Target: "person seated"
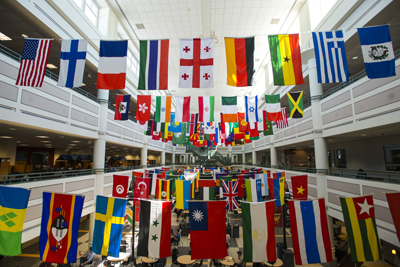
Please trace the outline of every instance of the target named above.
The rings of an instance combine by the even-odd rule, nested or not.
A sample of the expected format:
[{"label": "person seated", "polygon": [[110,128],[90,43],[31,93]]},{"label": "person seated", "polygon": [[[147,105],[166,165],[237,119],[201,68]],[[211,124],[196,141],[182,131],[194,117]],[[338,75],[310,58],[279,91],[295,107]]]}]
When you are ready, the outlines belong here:
[{"label": "person seated", "polygon": [[[91,264],[93,261],[93,257],[94,259],[95,254],[92,250],[92,247],[89,247],[89,251],[86,252],[84,256],[80,258],[80,266],[84,266],[86,264]],[[82,254],[81,251],[80,254]]]},{"label": "person seated", "polygon": [[234,262],[235,262],[234,267],[245,267],[246,265],[245,261],[244,263],[243,260],[243,256],[241,251],[239,251],[241,250],[237,251],[238,257],[238,259],[235,259]]},{"label": "person seated", "polygon": [[154,263],[154,267],[164,267],[166,264],[166,260],[168,259],[164,258],[160,258],[159,260],[158,258],[158,261]]},{"label": "person seated", "polygon": [[171,244],[174,245],[178,245],[181,237],[180,232],[180,231],[181,230],[177,229],[176,228],[174,236],[171,239]]}]

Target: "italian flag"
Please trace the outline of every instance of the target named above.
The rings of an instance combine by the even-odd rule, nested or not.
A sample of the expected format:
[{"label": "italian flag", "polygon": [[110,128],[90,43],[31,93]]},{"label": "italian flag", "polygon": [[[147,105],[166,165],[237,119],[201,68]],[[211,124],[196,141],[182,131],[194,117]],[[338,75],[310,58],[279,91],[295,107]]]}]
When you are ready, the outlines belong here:
[{"label": "italian flag", "polygon": [[175,98],[176,102],[175,117],[175,122],[189,122],[190,114],[190,101],[191,97],[177,97]]},{"label": "italian flag", "polygon": [[266,108],[267,114],[267,120],[270,121],[275,121],[282,120],[282,116],[280,100],[280,94],[275,94],[277,95],[265,95]]},{"label": "italian flag", "polygon": [[222,97],[222,121],[225,122],[238,122],[237,113],[237,96],[232,96],[234,97]]},{"label": "italian flag", "polygon": [[171,222],[171,218],[172,202],[168,201],[161,201],[141,200],[140,209],[140,214],[139,237],[137,251],[137,256],[144,256],[150,258],[163,258],[171,256],[170,240]]},{"label": "italian flag", "polygon": [[202,122],[213,122],[214,120],[214,96],[200,96],[198,97],[199,113],[199,121]]},{"label": "italian flag", "polygon": [[243,247],[244,255],[243,262],[269,262],[277,260],[275,242],[274,213],[274,200],[271,201],[257,203],[241,202],[242,211],[243,231]]},{"label": "italian flag", "polygon": [[157,96],[156,99],[156,108],[155,121],[158,122],[170,122],[171,120],[171,96]]}]

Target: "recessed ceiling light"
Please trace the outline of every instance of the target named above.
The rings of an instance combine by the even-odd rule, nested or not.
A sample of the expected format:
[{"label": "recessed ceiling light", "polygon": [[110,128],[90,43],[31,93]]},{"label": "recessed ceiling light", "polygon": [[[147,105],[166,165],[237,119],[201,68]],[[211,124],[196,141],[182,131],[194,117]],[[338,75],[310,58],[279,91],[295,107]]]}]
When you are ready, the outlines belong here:
[{"label": "recessed ceiling light", "polygon": [[22,37],[26,38],[30,37],[29,36],[25,34],[21,34]]},{"label": "recessed ceiling light", "polygon": [[366,136],[368,135],[366,134],[361,134],[361,136],[365,137]]},{"label": "recessed ceiling light", "polygon": [[111,148],[117,148],[117,146],[111,146]]},{"label": "recessed ceiling light", "polygon": [[12,131],[16,130],[16,128],[9,128],[9,130],[13,130]]},{"label": "recessed ceiling light", "polygon": [[72,141],[70,142],[77,143],[81,143],[81,141]]},{"label": "recessed ceiling light", "polygon": [[51,143],[51,141],[49,140],[45,141],[41,141],[39,142],[46,143]]},{"label": "recessed ceiling light", "polygon": [[41,138],[46,139],[44,138],[49,138],[49,136],[36,136],[37,138]]},{"label": "recessed ceiling light", "polygon": [[50,63],[49,63],[45,66],[47,66],[47,68],[51,69],[55,69],[58,68],[54,65]]},{"label": "recessed ceiling light", "polygon": [[270,24],[278,24],[280,20],[281,19],[272,19]]},{"label": "recessed ceiling light", "polygon": [[64,136],[60,136],[60,138],[66,138]]},{"label": "recessed ceiling light", "polygon": [[77,144],[69,144],[69,146],[77,146]]},{"label": "recessed ceiling light", "polygon": [[353,60],[358,59],[358,57],[356,56],[352,58]]},{"label": "recessed ceiling light", "polygon": [[27,144],[19,144],[19,146],[30,146]]},{"label": "recessed ceiling light", "polygon": [[17,144],[18,142],[18,144],[22,142],[20,141],[16,141]]},{"label": "recessed ceiling light", "polygon": [[144,24],[135,24],[138,30],[139,29],[145,29],[145,28]]},{"label": "recessed ceiling light", "polygon": [[82,83],[82,86],[86,86],[86,84],[84,83]]},{"label": "recessed ceiling light", "polygon": [[3,41],[8,41],[13,40],[11,38],[4,34],[0,32],[0,40]]},{"label": "recessed ceiling light", "polygon": [[332,139],[328,139],[328,141],[334,141]]},{"label": "recessed ceiling light", "polygon": [[15,137],[7,136],[0,136],[0,138],[7,139],[13,138]]},{"label": "recessed ceiling light", "polygon": [[50,148],[54,146],[51,144],[45,144],[45,146]]}]

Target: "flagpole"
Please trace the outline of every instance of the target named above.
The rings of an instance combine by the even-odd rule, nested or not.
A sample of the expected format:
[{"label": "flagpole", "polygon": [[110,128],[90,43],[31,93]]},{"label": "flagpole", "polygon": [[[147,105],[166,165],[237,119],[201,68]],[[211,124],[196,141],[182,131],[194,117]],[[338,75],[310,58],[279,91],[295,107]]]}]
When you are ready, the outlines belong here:
[{"label": "flagpole", "polygon": [[286,215],[285,217],[286,213],[285,211],[286,209],[286,202],[285,202],[282,207],[283,224],[283,237],[284,245],[284,249],[287,249],[286,234]]}]

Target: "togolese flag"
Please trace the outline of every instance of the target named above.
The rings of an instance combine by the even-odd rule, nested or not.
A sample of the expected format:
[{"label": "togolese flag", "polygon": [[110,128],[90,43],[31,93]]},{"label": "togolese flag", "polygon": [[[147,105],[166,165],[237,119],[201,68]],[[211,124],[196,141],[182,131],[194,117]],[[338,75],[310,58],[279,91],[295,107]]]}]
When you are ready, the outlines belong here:
[{"label": "togolese flag", "polygon": [[381,254],[379,238],[376,225],[373,198],[371,194],[367,196],[340,198],[344,220],[346,227],[351,254],[351,258],[353,262],[375,261],[382,258]]},{"label": "togolese flag", "polygon": [[21,238],[23,226],[25,219],[26,211],[31,190],[21,188],[0,186],[0,255],[9,256],[15,256],[21,254]]},{"label": "togolese flag", "polygon": [[252,79],[254,71],[254,36],[249,38],[225,38],[225,45],[227,65],[227,83],[228,85],[237,87],[252,86]]},{"label": "togolese flag", "polygon": [[268,35],[270,51],[271,60],[273,71],[274,85],[287,85],[304,84],[302,72],[302,68],[300,48],[299,43],[299,34],[285,34],[283,35]]}]

